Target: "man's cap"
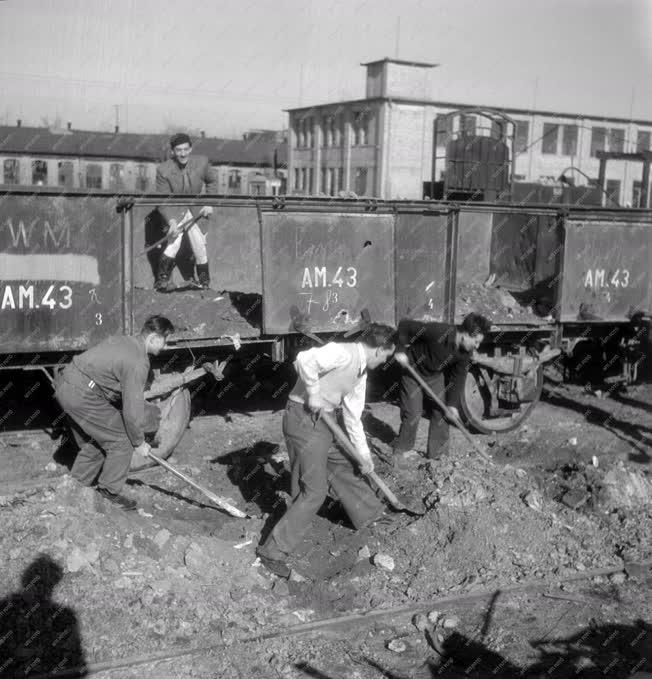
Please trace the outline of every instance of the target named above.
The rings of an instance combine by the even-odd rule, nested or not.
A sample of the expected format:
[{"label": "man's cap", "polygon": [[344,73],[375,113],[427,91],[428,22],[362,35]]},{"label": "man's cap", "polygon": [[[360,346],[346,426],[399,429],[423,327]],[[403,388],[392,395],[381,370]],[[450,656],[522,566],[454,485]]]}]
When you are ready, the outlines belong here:
[{"label": "man's cap", "polygon": [[170,138],[170,146],[172,149],[179,145],[186,143],[192,145],[190,137],[185,133],[177,133]]}]

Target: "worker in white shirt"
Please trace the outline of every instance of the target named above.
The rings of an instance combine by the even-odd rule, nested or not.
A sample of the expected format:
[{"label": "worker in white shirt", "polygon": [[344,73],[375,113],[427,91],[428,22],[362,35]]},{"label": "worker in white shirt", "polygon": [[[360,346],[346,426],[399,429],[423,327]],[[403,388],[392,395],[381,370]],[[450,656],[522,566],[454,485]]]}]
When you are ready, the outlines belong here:
[{"label": "worker in white shirt", "polygon": [[389,359],[395,349],[395,330],[388,326],[372,323],[356,343],[331,343],[299,353],[294,365],[300,377],[290,395],[283,418],[283,429],[291,465],[291,504],[264,544],[259,546],[256,553],[266,567],[279,575],[287,577],[291,573],[286,561],[301,541],[315,515],[325,500],[329,491],[340,501],[356,529],[366,526],[384,515],[384,506],[367,482],[355,469],[352,462],[333,446],[334,440],[331,430],[319,416],[321,410],[332,411],[341,406],[346,430],[353,444],[365,462],[361,474],[373,471],[373,462],[361,420],[365,403],[367,370],[374,369]]}]

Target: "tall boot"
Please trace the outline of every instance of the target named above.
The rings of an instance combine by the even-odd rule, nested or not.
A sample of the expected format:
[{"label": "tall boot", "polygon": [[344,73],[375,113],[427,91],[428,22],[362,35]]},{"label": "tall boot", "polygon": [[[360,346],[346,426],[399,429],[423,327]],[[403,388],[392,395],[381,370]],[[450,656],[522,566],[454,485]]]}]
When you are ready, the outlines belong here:
[{"label": "tall boot", "polygon": [[170,292],[174,287],[171,282],[171,276],[175,263],[174,259],[162,254],[159,260],[157,273],[157,277],[155,283],[155,290],[159,292]]},{"label": "tall boot", "polygon": [[197,264],[196,267],[197,272],[200,285],[204,289],[210,289],[210,283],[209,264],[207,263],[205,264]]}]

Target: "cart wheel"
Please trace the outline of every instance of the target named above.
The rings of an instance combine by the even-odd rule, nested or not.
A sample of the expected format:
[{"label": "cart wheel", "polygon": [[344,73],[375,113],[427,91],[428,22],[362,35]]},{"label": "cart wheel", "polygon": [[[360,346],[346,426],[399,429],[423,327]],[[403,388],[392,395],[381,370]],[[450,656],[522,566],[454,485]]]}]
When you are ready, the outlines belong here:
[{"label": "cart wheel", "polygon": [[[191,399],[189,391],[185,388],[180,388],[166,398],[158,399],[152,402],[159,407],[161,415],[160,425],[152,441],[149,441],[153,448],[152,452],[159,457],[165,459],[169,458],[181,439],[189,424],[191,409]],[[157,465],[153,461],[148,463],[130,467],[130,471],[134,473]]]},{"label": "cart wheel", "polygon": [[541,396],[543,387],[543,366],[539,366],[536,372],[536,388],[534,397],[532,401],[520,404],[510,415],[498,417],[489,417],[491,400],[489,390],[491,386],[486,384],[478,368],[472,365],[467,375],[464,389],[461,398],[461,408],[464,418],[472,429],[481,434],[503,433],[517,429],[533,411]]}]

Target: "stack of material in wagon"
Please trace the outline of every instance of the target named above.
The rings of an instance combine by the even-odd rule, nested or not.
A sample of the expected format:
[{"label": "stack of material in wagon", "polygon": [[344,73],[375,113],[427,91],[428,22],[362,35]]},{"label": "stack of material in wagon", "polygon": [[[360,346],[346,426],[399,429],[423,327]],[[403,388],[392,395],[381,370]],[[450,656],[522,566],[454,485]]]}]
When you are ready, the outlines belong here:
[{"label": "stack of material in wagon", "polygon": [[180,289],[165,294],[151,290],[134,289],[134,316],[139,319],[155,313],[167,316],[177,328],[172,340],[188,339],[193,340],[208,338],[225,338],[238,336],[243,339],[260,336],[262,324],[262,300],[260,294],[208,290]]},{"label": "stack of material in wagon", "polygon": [[534,296],[529,292],[509,290],[504,287],[465,282],[461,282],[457,284],[456,295],[456,315],[460,320],[470,312],[476,312],[486,316],[492,323],[513,323],[540,324],[550,321],[551,304],[542,296]]}]

